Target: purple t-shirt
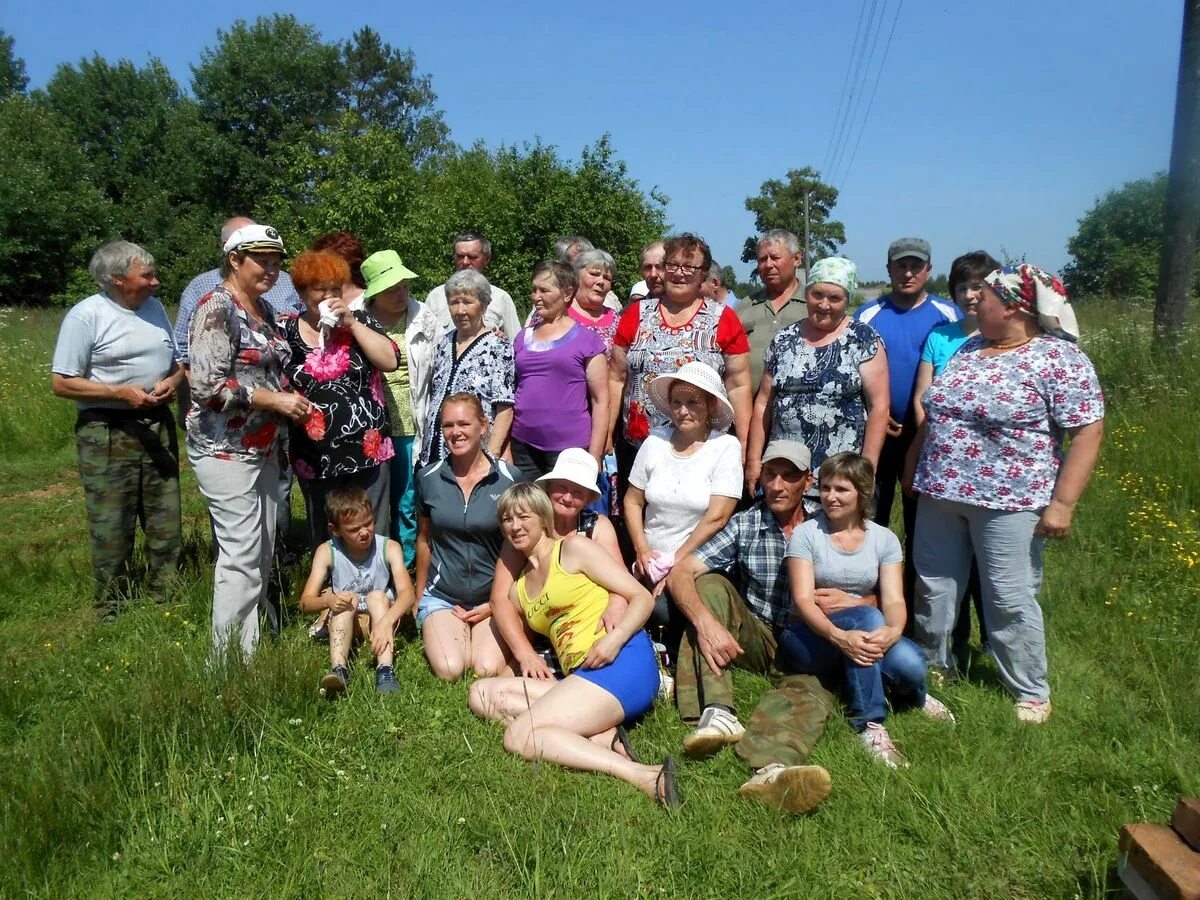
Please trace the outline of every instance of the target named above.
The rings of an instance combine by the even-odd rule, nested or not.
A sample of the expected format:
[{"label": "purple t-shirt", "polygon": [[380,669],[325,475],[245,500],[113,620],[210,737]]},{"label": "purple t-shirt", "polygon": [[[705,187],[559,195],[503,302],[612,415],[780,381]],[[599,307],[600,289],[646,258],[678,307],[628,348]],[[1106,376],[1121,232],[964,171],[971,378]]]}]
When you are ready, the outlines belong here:
[{"label": "purple t-shirt", "polygon": [[562,337],[550,342],[535,342],[532,327],[523,328],[513,341],[516,383],[512,437],[541,450],[558,451],[573,447],[589,448],[592,426],[586,379],[586,368],[591,359],[605,353],[604,341],[593,331],[575,323]]}]

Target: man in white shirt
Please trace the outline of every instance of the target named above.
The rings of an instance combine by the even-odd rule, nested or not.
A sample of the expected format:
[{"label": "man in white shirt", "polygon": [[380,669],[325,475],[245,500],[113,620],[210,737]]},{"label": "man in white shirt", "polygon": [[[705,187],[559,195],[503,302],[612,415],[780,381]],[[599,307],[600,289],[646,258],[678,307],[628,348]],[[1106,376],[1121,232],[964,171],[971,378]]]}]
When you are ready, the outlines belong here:
[{"label": "man in white shirt", "polygon": [[[472,268],[483,274],[490,263],[492,251],[490,241],[481,234],[474,232],[463,232],[453,239],[453,249],[456,271]],[[511,340],[520,329],[521,325],[513,299],[506,291],[491,283],[491,301],[484,316],[484,326],[491,329],[500,329]],[[450,317],[444,285],[438,285],[426,296],[425,305],[437,318],[447,330],[454,327]]]}]

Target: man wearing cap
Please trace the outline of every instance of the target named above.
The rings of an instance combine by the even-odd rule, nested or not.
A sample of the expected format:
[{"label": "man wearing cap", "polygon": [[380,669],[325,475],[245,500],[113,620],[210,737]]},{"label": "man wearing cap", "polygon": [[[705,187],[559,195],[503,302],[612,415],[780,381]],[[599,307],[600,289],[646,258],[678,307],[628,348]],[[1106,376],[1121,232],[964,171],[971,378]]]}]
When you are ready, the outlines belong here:
[{"label": "man wearing cap", "polygon": [[[855,319],[871,326],[881,337],[887,352],[890,393],[890,418],[876,473],[876,507],[875,522],[885,527],[889,525],[897,481],[901,476],[908,451],[916,432],[913,404],[913,395],[922,347],[933,327],[958,320],[960,314],[954,303],[927,292],[925,286],[932,272],[930,244],[925,239],[909,237],[896,240],[889,246],[887,268],[891,284],[891,292],[861,306],[855,313]],[[904,531],[904,590],[911,629],[915,574],[912,551],[917,502],[915,497],[902,496]]]},{"label": "man wearing cap", "polygon": [[749,340],[752,391],[757,391],[763,375],[763,358],[775,334],[808,315],[804,293],[804,278],[800,268],[804,263],[798,237],[785,229],[773,229],[762,235],[757,242],[757,269],[763,287],[749,296],[738,308],[738,314]]},{"label": "man wearing cap", "polygon": [[390,482],[393,537],[401,544],[406,565],[411,567],[415,559],[417,524],[414,488],[413,446],[420,446],[424,424],[427,420],[436,345],[443,332],[442,324],[428,308],[410,296],[408,282],[417,277],[393,249],[373,253],[362,262],[361,271],[366,284],[363,295],[365,307],[400,350],[398,369],[382,374],[395,454],[391,462]]},{"label": "man wearing cap", "polygon": [[[453,253],[456,271],[471,268],[483,274],[491,261],[492,249],[490,241],[481,234],[474,232],[464,232],[453,238]],[[493,330],[501,330],[511,341],[521,327],[520,320],[512,297],[506,291],[491,283],[491,300],[484,315],[484,327]],[[438,319],[444,331],[453,327],[444,284],[436,287],[427,295],[424,306]]]},{"label": "man wearing cap", "polygon": [[[803,497],[812,480],[809,450],[799,442],[780,440],[771,442],[764,452],[760,483],[764,494],[748,509],[734,515],[724,528],[687,557],[677,562],[667,579],[668,589],[687,622],[678,655],[676,698],[681,718],[697,725],[684,739],[684,751],[693,758],[704,758],[732,744],[739,758],[756,772],[738,791],[784,812],[803,813],[821,803],[830,793],[830,778],[822,767],[802,765],[823,732],[834,699],[812,676],[785,675],[775,665],[778,635],[793,616],[785,554],[788,537],[805,519]],[[735,713],[731,666],[769,676],[776,687],[763,694],[746,728]],[[818,603],[831,610],[875,600],[857,600],[840,591],[818,591]]]}]

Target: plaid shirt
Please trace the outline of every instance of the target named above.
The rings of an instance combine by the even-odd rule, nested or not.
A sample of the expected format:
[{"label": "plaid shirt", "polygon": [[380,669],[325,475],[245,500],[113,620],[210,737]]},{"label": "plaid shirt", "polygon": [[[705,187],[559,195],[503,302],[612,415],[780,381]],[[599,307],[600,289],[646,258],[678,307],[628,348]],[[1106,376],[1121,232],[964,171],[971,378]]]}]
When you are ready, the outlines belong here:
[{"label": "plaid shirt", "polygon": [[698,548],[694,554],[709,570],[727,574],[741,592],[746,605],[754,615],[778,631],[787,624],[793,614],[785,556],[787,539],[773,515],[761,500],[749,509],[734,515],[723,529]]}]

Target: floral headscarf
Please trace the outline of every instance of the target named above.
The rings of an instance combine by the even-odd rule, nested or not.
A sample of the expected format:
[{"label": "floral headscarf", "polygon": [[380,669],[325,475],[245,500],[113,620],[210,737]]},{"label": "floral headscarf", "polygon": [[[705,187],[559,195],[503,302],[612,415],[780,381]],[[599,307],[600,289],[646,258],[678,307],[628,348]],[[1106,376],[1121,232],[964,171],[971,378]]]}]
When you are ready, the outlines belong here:
[{"label": "floral headscarf", "polygon": [[984,279],[1004,304],[1011,306],[1016,306],[1029,315],[1036,317],[1043,330],[1053,335],[1073,342],[1078,340],[1079,329],[1073,309],[1068,301],[1066,288],[1055,275],[1027,263],[1016,266],[1006,266],[987,275]]},{"label": "floral headscarf", "polygon": [[849,259],[842,257],[827,257],[816,262],[809,271],[806,283],[806,289],[817,283],[829,283],[842,287],[846,292],[848,299],[853,299],[857,284],[857,268],[855,263]]}]

